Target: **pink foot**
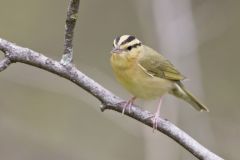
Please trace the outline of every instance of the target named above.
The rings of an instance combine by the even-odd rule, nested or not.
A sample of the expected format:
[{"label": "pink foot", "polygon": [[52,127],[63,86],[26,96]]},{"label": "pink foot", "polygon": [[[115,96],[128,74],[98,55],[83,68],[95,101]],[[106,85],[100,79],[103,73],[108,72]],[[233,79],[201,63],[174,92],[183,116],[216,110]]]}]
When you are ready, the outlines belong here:
[{"label": "pink foot", "polygon": [[137,97],[133,97],[127,101],[126,102],[123,108],[122,113],[123,114],[124,114],[126,109],[128,108],[129,110],[129,114],[131,111],[131,109],[134,102],[136,98]]},{"label": "pink foot", "polygon": [[153,129],[153,133],[155,130],[156,128],[157,130],[158,120],[159,116],[160,118],[160,110],[162,103],[162,99],[160,98],[158,105],[158,107],[156,113],[155,112],[153,119],[152,117]]},{"label": "pink foot", "polygon": [[153,124],[153,133],[157,128],[157,127],[159,115],[158,113],[155,113],[154,117],[151,119]]}]

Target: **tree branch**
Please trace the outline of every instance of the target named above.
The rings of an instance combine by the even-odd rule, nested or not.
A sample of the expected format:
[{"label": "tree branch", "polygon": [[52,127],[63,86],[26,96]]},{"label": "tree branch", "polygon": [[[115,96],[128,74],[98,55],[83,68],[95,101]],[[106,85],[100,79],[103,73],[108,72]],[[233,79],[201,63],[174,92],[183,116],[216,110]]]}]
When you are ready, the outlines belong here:
[{"label": "tree branch", "polygon": [[80,1],[81,0],[70,0],[70,2],[68,8],[66,21],[65,28],[65,33],[64,48],[64,52],[61,60],[61,64],[67,65],[73,61],[73,40],[74,30],[77,19],[77,15],[79,7]]},{"label": "tree branch", "polygon": [[11,63],[10,59],[6,57],[0,61],[0,72],[6,69]]},{"label": "tree branch", "polygon": [[[124,106],[124,104],[118,103],[124,101],[112,93],[90,78],[81,72],[76,68],[70,64],[66,65],[62,65],[58,62],[52,59],[32,50],[18,46],[12,43],[0,38],[0,50],[5,53],[5,59],[1,60],[0,66],[7,66],[11,63],[16,62],[24,63],[30,65],[40,68],[58,75],[66,79],[71,81],[101,101],[101,110],[103,111],[107,109],[114,110],[121,113]],[[157,125],[157,130],[163,133],[171,138],[181,145],[196,157],[202,160],[223,160],[223,159],[210,151],[195,140],[183,131],[167,120],[160,118],[159,117]],[[152,127],[153,125],[151,118],[153,114],[147,111],[141,109],[133,105],[131,112],[126,111],[125,114],[139,121],[148,126]],[[7,67],[0,67],[5,69]]]}]

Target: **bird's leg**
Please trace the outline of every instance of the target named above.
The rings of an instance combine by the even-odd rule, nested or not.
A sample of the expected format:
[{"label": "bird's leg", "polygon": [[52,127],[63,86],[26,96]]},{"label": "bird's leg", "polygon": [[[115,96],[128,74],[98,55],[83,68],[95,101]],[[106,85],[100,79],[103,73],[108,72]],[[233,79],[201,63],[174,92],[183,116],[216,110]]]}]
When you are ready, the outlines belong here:
[{"label": "bird's leg", "polygon": [[153,133],[156,128],[157,130],[157,125],[158,119],[160,116],[160,110],[162,103],[162,98],[160,98],[158,104],[157,110],[154,115],[153,119],[152,117],[153,127]]},{"label": "bird's leg", "polygon": [[129,112],[130,114],[132,105],[136,99],[135,95],[134,97],[131,98],[127,101],[126,102],[123,108],[122,113],[123,115],[124,113],[127,107],[128,109],[129,107]]}]

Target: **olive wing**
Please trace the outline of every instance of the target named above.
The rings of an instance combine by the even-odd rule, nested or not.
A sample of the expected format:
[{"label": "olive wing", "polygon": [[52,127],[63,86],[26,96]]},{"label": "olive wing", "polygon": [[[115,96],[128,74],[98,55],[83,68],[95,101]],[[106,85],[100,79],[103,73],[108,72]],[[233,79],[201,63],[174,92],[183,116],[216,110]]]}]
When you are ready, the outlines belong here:
[{"label": "olive wing", "polygon": [[147,72],[147,74],[161,78],[162,78],[175,81],[179,81],[185,79],[185,77],[175,68],[171,62],[161,55],[154,50],[146,46],[144,46],[144,52],[140,58],[139,59],[139,66],[145,71],[143,72]]}]

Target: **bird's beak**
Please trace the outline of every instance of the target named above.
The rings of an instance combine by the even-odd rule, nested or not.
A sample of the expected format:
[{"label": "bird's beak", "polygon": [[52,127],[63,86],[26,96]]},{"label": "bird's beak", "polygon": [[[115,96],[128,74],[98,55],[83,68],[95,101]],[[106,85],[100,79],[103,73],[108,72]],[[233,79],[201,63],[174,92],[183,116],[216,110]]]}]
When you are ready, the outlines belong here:
[{"label": "bird's beak", "polygon": [[122,51],[122,49],[118,48],[113,48],[111,51],[112,55],[114,53],[120,54]]}]

